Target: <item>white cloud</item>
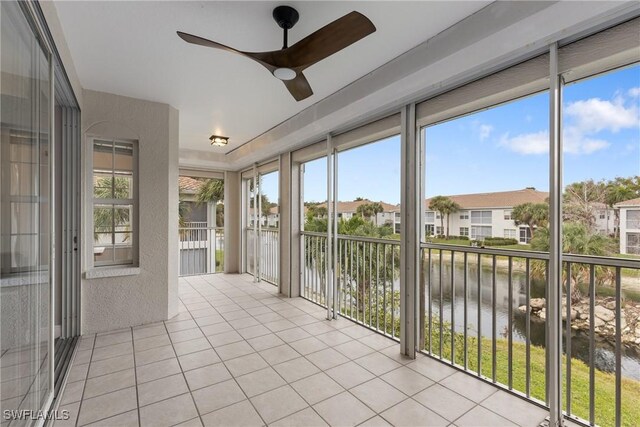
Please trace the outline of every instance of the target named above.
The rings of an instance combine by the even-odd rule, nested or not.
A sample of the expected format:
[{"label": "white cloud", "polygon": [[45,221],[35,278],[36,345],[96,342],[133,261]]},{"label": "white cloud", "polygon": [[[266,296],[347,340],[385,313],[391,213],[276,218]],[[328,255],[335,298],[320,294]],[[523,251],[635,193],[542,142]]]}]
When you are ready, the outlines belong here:
[{"label": "white cloud", "polygon": [[531,154],[543,154],[548,152],[549,144],[549,135],[547,131],[538,131],[540,132],[523,134],[510,137],[508,133],[503,134],[498,144],[517,153],[526,155]]},{"label": "white cloud", "polygon": [[483,141],[487,139],[490,135],[493,130],[493,126],[491,125],[485,124],[481,124],[479,127],[479,136],[481,141]]},{"label": "white cloud", "polygon": [[564,112],[575,124],[583,133],[592,133],[608,130],[612,132],[617,132],[623,129],[637,127],[639,123],[639,114],[637,105],[625,107],[623,97],[616,97],[611,101],[594,98],[574,102],[569,104],[565,107]]},{"label": "white cloud", "polygon": [[[576,101],[565,106],[564,111],[567,123],[564,127],[563,142],[564,152],[579,155],[591,154],[607,148],[611,145],[608,141],[595,137],[599,132],[606,131],[615,133],[621,130],[640,127],[640,113],[637,103],[633,102],[625,106],[625,100],[622,96],[618,95],[611,100],[603,100],[598,98]],[[540,131],[531,133],[521,134],[511,137],[508,133],[503,135],[498,144],[518,154],[529,155],[547,154],[549,149],[549,131]],[[627,92],[630,97],[640,97],[640,88],[632,88]]]},{"label": "white cloud", "polygon": [[[549,151],[549,133],[546,131],[538,131],[540,132],[522,134],[510,137],[508,133],[503,135],[498,144],[518,154],[527,155],[534,155],[547,154]],[[590,154],[597,151],[605,149],[610,145],[607,141],[587,137],[578,129],[574,127],[567,127],[563,136],[563,148],[565,153],[576,154]]]}]

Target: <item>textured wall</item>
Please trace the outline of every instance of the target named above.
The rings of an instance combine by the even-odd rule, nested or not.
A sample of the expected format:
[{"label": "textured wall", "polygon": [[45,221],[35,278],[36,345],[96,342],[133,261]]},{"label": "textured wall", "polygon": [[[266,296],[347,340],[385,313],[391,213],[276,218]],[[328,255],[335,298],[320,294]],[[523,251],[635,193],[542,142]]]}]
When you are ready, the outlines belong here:
[{"label": "textured wall", "polygon": [[[115,138],[136,139],[138,144],[139,221],[138,225],[139,263],[139,273],[132,275],[89,279],[83,274],[82,287],[82,334],[110,330],[162,320],[177,314],[178,232],[177,228],[178,220],[178,111],[168,105],[109,94],[85,90],[83,94],[82,126],[84,159],[91,155],[86,136],[91,135]],[[85,274],[91,257],[92,231],[86,228],[91,219],[90,171],[85,170],[86,188],[83,202],[85,216],[82,248],[84,257],[83,270]]]}]

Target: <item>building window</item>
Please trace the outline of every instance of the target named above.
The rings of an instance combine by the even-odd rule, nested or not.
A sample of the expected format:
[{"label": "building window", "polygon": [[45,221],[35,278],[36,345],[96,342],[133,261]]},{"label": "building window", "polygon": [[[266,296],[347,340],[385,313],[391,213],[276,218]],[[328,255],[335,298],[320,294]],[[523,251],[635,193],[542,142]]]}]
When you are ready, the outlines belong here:
[{"label": "building window", "polygon": [[633,254],[640,255],[640,233],[627,233],[626,243],[626,254]]},{"label": "building window", "polygon": [[435,221],[435,212],[431,211],[427,211],[425,217],[425,222],[428,223],[434,223]]},{"label": "building window", "polygon": [[460,220],[468,220],[469,218],[469,212],[467,211],[461,211],[459,216]]},{"label": "building window", "polygon": [[512,220],[512,211],[510,210],[504,210],[504,220]]},{"label": "building window", "polygon": [[605,219],[605,215],[606,214],[603,213],[599,214],[599,219]]},{"label": "building window", "polygon": [[474,224],[491,224],[492,222],[492,212],[490,211],[471,211],[471,223]]},{"label": "building window", "polygon": [[640,210],[628,210],[626,214],[626,221],[627,219],[626,227],[629,229],[640,229]]},{"label": "building window", "polygon": [[507,238],[511,238],[516,239],[517,237],[516,229],[504,229],[504,237]]},{"label": "building window", "polygon": [[436,235],[444,235],[444,231],[442,226],[437,226],[436,229]]},{"label": "building window", "polygon": [[477,240],[481,240],[487,237],[491,237],[492,235],[492,227],[490,226],[472,226],[471,229],[471,239]]},{"label": "building window", "polygon": [[92,143],[93,153],[93,174],[92,178],[93,186],[93,233],[94,237],[93,256],[95,266],[120,265],[131,265],[136,262],[137,256],[135,249],[137,245],[136,238],[137,199],[136,146],[133,142],[114,140],[93,139]]},{"label": "building window", "polygon": [[459,235],[462,236],[469,236],[469,228],[467,227],[460,227],[459,231]]}]

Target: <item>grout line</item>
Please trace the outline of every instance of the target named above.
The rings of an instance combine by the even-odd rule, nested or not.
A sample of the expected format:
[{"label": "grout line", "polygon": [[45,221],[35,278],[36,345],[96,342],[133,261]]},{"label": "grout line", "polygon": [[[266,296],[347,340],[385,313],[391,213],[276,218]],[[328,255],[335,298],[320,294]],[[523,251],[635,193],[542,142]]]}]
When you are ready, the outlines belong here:
[{"label": "grout line", "polygon": [[82,404],[84,400],[84,396],[86,389],[87,384],[89,377],[88,377],[90,372],[93,355],[95,349],[95,345],[97,338],[97,334],[93,334],[93,341],[91,349],[91,354],[87,368],[87,372],[85,376],[85,380],[81,397],[79,402],[78,411],[75,422],[75,426],[77,427],[79,423],[80,413],[81,415]]},{"label": "grout line", "polygon": [[[212,347],[213,351],[218,357],[221,361],[231,376],[236,385],[243,394],[248,402],[250,403],[254,410],[258,415],[263,422],[265,426],[268,425],[262,416],[253,403],[242,388],[237,381],[236,377],[230,372],[227,366],[213,346]],[[210,412],[214,412],[224,408],[219,408]],[[201,421],[204,426],[204,423],[201,416]],[[211,344],[207,337],[207,340],[211,346]],[[258,353],[255,354],[262,358]],[[198,327],[201,333],[203,331]],[[253,349],[248,342],[249,347]],[[238,402],[234,402],[233,404],[240,403]],[[195,291],[202,295],[199,291]],[[226,406],[231,406],[230,404]],[[265,361],[265,363],[269,363]],[[195,405],[195,399],[194,402]],[[197,409],[197,403],[196,406]],[[199,414],[199,408],[198,411]]]},{"label": "grout line", "polygon": [[[187,380],[183,369],[176,351],[173,345],[173,342],[166,327],[166,323],[163,322],[167,331],[171,345],[171,347],[175,355],[175,357],[179,365],[183,379],[187,388],[189,395],[191,398],[201,423],[204,424],[201,417],[200,411],[197,405],[189,384]],[[177,397],[178,396],[173,396],[170,398]],[[158,402],[153,402],[156,403]]]},{"label": "grout line", "polygon": [[133,360],[134,378],[136,394],[136,404],[138,423],[139,427],[141,425],[140,404],[138,385],[137,371],[135,351],[135,342],[133,334],[133,328],[131,328],[131,335],[133,351]]}]

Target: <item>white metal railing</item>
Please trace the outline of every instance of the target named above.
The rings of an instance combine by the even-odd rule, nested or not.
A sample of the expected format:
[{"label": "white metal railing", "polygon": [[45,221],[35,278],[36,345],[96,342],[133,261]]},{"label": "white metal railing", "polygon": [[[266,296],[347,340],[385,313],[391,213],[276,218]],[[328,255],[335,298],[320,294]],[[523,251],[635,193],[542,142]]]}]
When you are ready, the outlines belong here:
[{"label": "white metal railing", "polygon": [[[399,319],[400,305],[399,285],[400,265],[400,241],[396,240],[344,235],[337,235],[337,264],[336,273],[338,298],[336,309],[343,316],[395,339],[399,339],[400,327]],[[326,269],[327,233],[302,232],[303,255],[302,296],[321,305],[326,306],[326,286],[327,280]]]},{"label": "white metal railing", "polygon": [[180,276],[187,276],[222,272],[224,267],[224,228],[220,227],[207,227],[205,222],[205,226],[199,226],[179,227]]},{"label": "white metal railing", "polygon": [[[260,239],[255,239],[256,233],[252,228],[245,228],[246,244],[246,265],[247,273],[273,284],[277,286],[279,278],[278,272],[279,266],[279,230],[276,228],[262,228],[257,231]],[[259,262],[257,272],[256,269],[256,263],[254,258],[257,253]],[[254,245],[258,245],[257,251],[254,251]]]},{"label": "white metal railing", "polygon": [[[555,314],[546,312],[546,286],[549,263],[549,253],[423,243],[420,308],[420,343],[424,352],[545,406],[548,402],[547,387],[550,381],[548,366],[549,356],[546,339],[547,319]],[[632,425],[634,421],[623,418],[639,395],[622,391],[622,383],[635,380],[623,377],[623,354],[637,354],[638,349],[626,334],[623,343],[623,329],[627,323],[624,314],[633,303],[626,304],[622,289],[623,279],[640,283],[640,262],[629,259],[563,254],[563,300],[556,315],[564,321],[564,410],[567,415],[586,424]],[[640,379],[640,361],[627,361],[630,371]],[[609,372],[605,376],[598,371]],[[610,319],[605,323],[601,317]],[[614,405],[607,404],[610,398]]]}]

